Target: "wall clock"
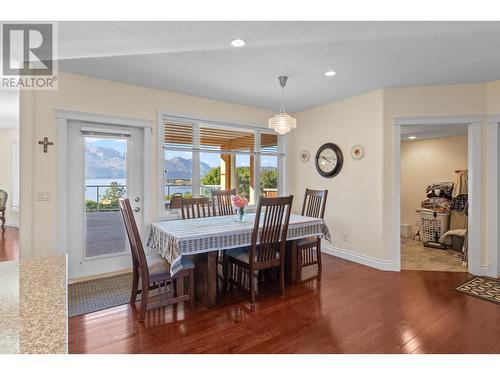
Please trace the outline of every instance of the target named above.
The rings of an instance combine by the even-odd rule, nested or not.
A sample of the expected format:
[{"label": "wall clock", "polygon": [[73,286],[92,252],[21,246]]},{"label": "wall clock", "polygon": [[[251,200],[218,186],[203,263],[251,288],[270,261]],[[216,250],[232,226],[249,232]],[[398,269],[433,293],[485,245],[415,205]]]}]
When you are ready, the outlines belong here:
[{"label": "wall clock", "polygon": [[315,162],[318,173],[322,176],[328,178],[332,178],[339,174],[342,168],[343,164],[343,154],[339,146],[333,143],[326,143],[319,148],[316,154]]}]

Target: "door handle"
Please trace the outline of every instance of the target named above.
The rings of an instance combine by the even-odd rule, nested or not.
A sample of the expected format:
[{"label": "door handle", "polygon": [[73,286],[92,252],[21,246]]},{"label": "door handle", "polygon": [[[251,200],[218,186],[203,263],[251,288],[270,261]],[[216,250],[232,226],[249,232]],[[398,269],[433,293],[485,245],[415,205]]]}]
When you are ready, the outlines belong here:
[{"label": "door handle", "polygon": [[142,210],[138,207],[137,206],[134,210],[134,212],[138,213],[139,212]]}]

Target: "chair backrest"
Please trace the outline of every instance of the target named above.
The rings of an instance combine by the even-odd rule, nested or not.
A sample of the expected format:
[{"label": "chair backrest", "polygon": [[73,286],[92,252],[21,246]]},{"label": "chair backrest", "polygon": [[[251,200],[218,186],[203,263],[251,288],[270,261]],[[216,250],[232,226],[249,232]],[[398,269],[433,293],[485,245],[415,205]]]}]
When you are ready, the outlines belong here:
[{"label": "chair backrest", "polygon": [[171,196],[170,203],[170,209],[176,209],[181,208],[182,193],[175,193]]},{"label": "chair backrest", "polygon": [[181,207],[182,219],[186,219],[206,217],[212,216],[210,208],[210,202],[208,198],[183,198],[181,201]]},{"label": "chair backrest", "polygon": [[8,193],[4,190],[1,190],[0,188],[0,210],[4,210],[6,209],[6,205],[8,197]]},{"label": "chair backrest", "polygon": [[[255,264],[270,265],[274,263],[279,259],[283,261],[289,221],[293,199],[293,195],[286,197],[278,197],[268,198],[260,197],[256,213],[254,228],[252,235],[252,243],[250,253],[250,259],[251,269]],[[262,228],[259,228],[262,221]]]},{"label": "chair backrest", "polygon": [[302,216],[305,216],[319,218],[324,218],[324,212],[325,212],[328,190],[316,190],[306,189],[305,194],[302,210]]},{"label": "chair backrest", "polygon": [[221,216],[230,215],[234,214],[234,209],[232,205],[231,196],[236,195],[236,189],[232,189],[228,190],[212,190],[212,214],[215,216]]},{"label": "chair backrest", "polygon": [[131,249],[132,259],[134,269],[139,269],[141,274],[141,278],[149,278],[149,273],[145,253],[137,226],[130,203],[128,198],[120,198],[119,203],[120,209],[124,222]]}]

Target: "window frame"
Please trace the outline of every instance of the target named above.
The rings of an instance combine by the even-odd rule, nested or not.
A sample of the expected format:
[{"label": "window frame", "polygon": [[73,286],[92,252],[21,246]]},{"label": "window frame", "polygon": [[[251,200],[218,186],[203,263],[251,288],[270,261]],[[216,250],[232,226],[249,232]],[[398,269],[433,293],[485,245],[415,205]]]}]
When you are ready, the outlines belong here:
[{"label": "window frame", "polygon": [[[287,195],[286,184],[287,176],[286,176],[288,153],[288,135],[280,135],[263,125],[249,124],[245,124],[233,122],[221,121],[209,118],[197,117],[169,112],[158,111],[157,122],[157,153],[158,157],[157,162],[157,215],[158,220],[171,220],[180,218],[180,210],[176,209],[166,210],[165,206],[164,189],[166,181],[164,166],[164,151],[167,149],[176,149],[164,147],[165,132],[164,123],[170,121],[175,122],[190,123],[193,127],[193,147],[182,151],[192,152],[193,157],[192,168],[192,188],[193,196],[199,196],[200,192],[200,154],[207,151],[200,149],[200,125],[234,128],[235,130],[254,131],[254,178],[255,186],[260,187],[261,159],[261,155],[267,155],[278,156],[278,195]],[[277,153],[261,152],[261,133],[273,134],[277,136],[278,142],[278,148]],[[256,207],[254,205],[248,207],[251,212]],[[246,152],[236,153],[237,154],[252,154]]]}]

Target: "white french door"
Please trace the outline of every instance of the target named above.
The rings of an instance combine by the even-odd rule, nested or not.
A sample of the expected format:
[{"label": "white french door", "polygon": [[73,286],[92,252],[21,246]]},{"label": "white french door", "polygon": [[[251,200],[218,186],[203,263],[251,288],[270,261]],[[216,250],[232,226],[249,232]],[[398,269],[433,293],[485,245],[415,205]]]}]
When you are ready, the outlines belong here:
[{"label": "white french door", "polygon": [[129,244],[117,200],[121,197],[129,197],[138,227],[142,229],[143,219],[143,175],[144,155],[143,128],[98,124],[73,121],[68,125],[67,196],[68,221],[67,225],[68,233],[69,279],[73,279],[123,270],[131,267]]}]

